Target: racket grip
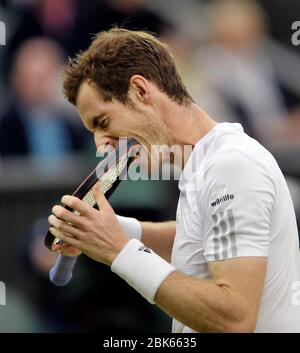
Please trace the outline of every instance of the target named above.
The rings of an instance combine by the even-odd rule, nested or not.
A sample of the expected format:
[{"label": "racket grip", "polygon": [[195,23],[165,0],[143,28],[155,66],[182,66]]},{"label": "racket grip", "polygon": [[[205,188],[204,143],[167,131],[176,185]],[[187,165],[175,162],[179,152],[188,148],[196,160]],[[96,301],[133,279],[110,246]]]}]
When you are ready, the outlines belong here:
[{"label": "racket grip", "polygon": [[77,260],[77,257],[73,257],[65,256],[60,254],[57,258],[54,267],[50,270],[49,275],[51,282],[57,286],[63,286],[67,284],[72,278],[73,272],[74,267]]}]

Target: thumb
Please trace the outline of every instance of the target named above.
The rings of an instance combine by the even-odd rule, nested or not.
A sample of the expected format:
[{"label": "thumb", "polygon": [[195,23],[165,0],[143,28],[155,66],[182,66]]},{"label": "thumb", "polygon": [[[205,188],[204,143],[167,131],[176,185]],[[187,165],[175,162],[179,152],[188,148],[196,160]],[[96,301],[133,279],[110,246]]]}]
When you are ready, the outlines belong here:
[{"label": "thumb", "polygon": [[99,185],[98,181],[93,188],[93,194],[99,208],[99,210],[112,210],[112,208],[105,196],[101,190],[99,186]]}]

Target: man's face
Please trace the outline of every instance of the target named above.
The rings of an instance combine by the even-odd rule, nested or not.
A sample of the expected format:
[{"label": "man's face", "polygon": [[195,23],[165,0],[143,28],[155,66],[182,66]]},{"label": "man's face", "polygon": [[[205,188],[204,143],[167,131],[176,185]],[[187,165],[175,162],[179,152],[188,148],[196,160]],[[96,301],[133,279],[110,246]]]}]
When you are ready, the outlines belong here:
[{"label": "man's face", "polygon": [[[134,97],[134,93],[130,96],[132,104],[124,104],[114,99],[110,102],[105,102],[99,90],[91,83],[83,82],[79,90],[76,105],[82,121],[85,127],[93,133],[97,150],[105,151],[105,146],[111,146],[116,147],[118,144],[118,138],[123,137],[134,138],[144,146],[145,151],[147,151],[147,158],[143,152],[140,162],[143,168],[149,171],[149,161],[151,146],[156,145],[164,145],[170,143],[170,135],[160,116],[150,104],[144,104]],[[160,160],[159,168],[161,164],[161,156],[151,155],[152,160]]]}]

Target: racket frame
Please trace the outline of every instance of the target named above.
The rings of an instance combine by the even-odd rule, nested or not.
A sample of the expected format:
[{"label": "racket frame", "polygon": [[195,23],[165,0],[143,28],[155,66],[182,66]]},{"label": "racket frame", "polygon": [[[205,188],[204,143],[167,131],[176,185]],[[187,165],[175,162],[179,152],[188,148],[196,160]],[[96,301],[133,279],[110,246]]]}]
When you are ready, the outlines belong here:
[{"label": "racket frame", "polygon": [[[118,147],[108,154],[104,159],[100,161],[96,168],[86,177],[73,193],[72,195],[82,200],[85,196],[92,188],[101,178],[113,165],[119,161],[120,157],[127,153],[128,158],[126,164],[117,178],[113,183],[111,187],[105,192],[105,196],[108,200],[118,186],[124,175],[128,170],[131,163],[134,159],[134,157],[130,156],[132,147],[140,144],[134,139],[130,139],[125,142],[121,142]],[[44,244],[50,251],[55,251],[58,249],[54,245],[57,238],[48,230],[45,237]],[[64,207],[69,211],[74,212],[74,210],[68,206],[62,205]],[[93,207],[98,209],[97,203],[95,203]]]}]

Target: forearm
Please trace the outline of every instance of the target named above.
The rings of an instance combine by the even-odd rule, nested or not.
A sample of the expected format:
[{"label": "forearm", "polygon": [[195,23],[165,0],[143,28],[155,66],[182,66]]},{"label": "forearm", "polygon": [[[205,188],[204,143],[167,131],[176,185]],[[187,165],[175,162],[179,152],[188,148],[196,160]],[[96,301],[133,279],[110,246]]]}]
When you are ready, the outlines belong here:
[{"label": "forearm", "polygon": [[254,330],[248,323],[248,319],[246,319],[246,304],[241,297],[224,284],[220,284],[210,280],[197,279],[178,272],[174,272],[167,277],[158,290],[155,297],[156,304],[163,310],[180,322],[198,332],[248,332]]},{"label": "forearm", "polygon": [[148,222],[141,222],[142,228],[142,234],[141,241],[147,246],[153,250],[167,261],[170,262],[171,258],[171,254],[176,230],[176,221],[169,221],[167,222],[156,223]]}]

